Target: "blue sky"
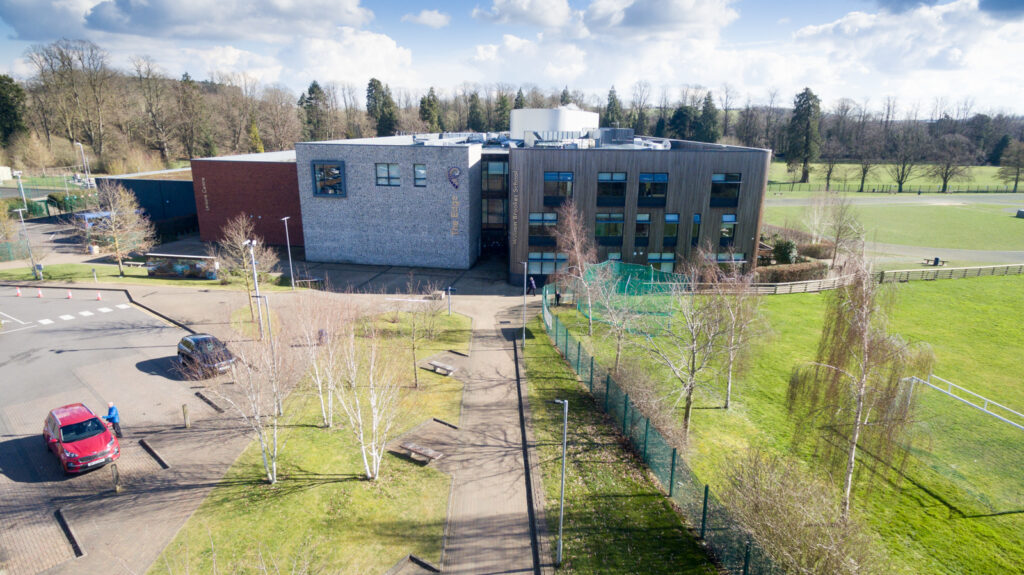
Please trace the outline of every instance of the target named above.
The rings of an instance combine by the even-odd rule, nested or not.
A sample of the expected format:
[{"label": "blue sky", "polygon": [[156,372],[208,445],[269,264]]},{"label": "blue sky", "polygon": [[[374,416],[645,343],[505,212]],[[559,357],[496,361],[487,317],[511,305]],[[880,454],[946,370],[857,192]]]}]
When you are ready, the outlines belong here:
[{"label": "blue sky", "polygon": [[897,96],[902,110],[928,115],[932,110],[970,101],[975,111],[1024,113],[1018,90],[1024,83],[1024,0],[789,0],[488,0],[448,1],[296,0],[0,0],[0,69],[22,79],[33,74],[23,55],[28,46],[65,37],[90,39],[109,51],[113,64],[127,69],[132,56],[149,55],[167,75],[209,78],[216,73],[246,73],[264,85],[279,83],[298,93],[313,80],[355,85],[359,94],[371,76],[379,77],[397,92],[416,97],[431,85],[446,91],[496,84],[535,85],[545,90],[569,86],[603,100],[611,84],[627,97],[638,80],[650,83],[655,98],[677,99],[685,86],[703,86],[719,92],[728,84],[737,102],[764,102],[774,89],[785,102],[806,85],[818,92],[827,107],[843,96],[877,107],[886,96]]}]

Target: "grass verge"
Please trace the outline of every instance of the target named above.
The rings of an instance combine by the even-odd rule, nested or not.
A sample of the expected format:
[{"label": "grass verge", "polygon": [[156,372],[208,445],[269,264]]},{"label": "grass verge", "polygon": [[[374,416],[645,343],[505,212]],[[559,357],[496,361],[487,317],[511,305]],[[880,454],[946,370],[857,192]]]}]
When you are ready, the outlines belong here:
[{"label": "grass verge", "polygon": [[[292,566],[305,566],[311,573],[381,573],[410,552],[435,562],[440,559],[450,484],[448,475],[388,453],[382,465],[382,478],[372,483],[359,479],[362,468],[358,447],[340,420],[332,431],[320,427],[320,405],[316,396],[300,388],[285,402],[290,424],[282,430],[278,485],[271,487],[260,481],[262,469],[258,444],[250,444],[150,569],[149,574],[213,572],[214,555],[219,572],[261,572],[265,564],[270,572],[289,571]],[[454,378],[446,378],[421,370],[419,389],[405,388],[401,398],[401,415],[396,421],[395,438],[431,416],[457,422],[461,400],[462,384]],[[441,348],[469,349],[470,319],[464,316],[440,317],[438,336],[422,353],[429,356]]]},{"label": "grass verge", "polygon": [[[145,268],[131,267],[124,267],[125,277],[120,277],[116,264],[56,264],[45,266],[43,272],[45,281],[53,281],[73,283],[119,283],[141,285],[163,285],[179,287],[199,287],[211,289],[244,289],[245,283],[239,278],[231,278],[228,284],[224,284],[219,280],[182,279],[149,277]],[[31,281],[35,279],[30,268],[21,268],[0,270],[0,281]],[[277,278],[272,282],[265,282],[260,285],[261,290],[284,291],[291,289],[289,285],[277,285]],[[94,281],[93,271],[97,274]]]},{"label": "grass verge", "polygon": [[716,573],[714,567],[664,495],[658,490],[646,469],[576,378],[550,341],[539,318],[534,318],[529,327],[537,337],[528,340],[526,351],[526,372],[533,431],[542,470],[546,517],[552,538],[551,549],[555,550],[558,531],[563,419],[563,406],[551,403],[555,399],[568,399],[570,405],[566,483],[563,566],[559,573],[647,574]]}]

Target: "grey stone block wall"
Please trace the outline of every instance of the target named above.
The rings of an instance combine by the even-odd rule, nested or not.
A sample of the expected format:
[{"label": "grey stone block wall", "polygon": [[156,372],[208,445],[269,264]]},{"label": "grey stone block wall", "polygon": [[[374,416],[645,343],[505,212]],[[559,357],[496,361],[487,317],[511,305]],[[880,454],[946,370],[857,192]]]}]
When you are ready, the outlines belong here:
[{"label": "grey stone block wall", "polygon": [[[481,214],[480,191],[480,145],[424,146],[331,143],[296,143],[296,156],[306,255],[309,261],[461,269],[468,269],[479,256]],[[345,162],[346,197],[313,196],[312,164],[313,160]],[[396,163],[400,165],[401,185],[396,187],[376,186],[376,163]],[[414,187],[413,164],[426,164],[427,186]],[[449,178],[450,168],[458,168],[458,177]]]}]

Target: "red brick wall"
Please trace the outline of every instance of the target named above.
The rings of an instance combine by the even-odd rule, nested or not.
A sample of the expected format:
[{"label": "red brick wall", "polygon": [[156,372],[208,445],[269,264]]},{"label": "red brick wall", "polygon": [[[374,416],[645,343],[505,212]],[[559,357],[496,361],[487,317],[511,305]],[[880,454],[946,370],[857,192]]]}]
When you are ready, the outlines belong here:
[{"label": "red brick wall", "polygon": [[291,244],[295,246],[304,246],[296,166],[295,162],[219,161],[215,159],[204,159],[191,161],[195,197],[201,240],[214,242],[220,238],[220,230],[227,221],[243,211],[254,217],[256,232],[261,235],[266,243],[274,245],[286,245],[284,224],[280,219],[289,215],[288,228]]}]

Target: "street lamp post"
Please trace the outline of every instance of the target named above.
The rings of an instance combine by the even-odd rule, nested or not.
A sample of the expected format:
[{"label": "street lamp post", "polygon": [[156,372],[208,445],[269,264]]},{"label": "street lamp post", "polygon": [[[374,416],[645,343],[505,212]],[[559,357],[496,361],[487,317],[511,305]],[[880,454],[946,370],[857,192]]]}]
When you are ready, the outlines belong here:
[{"label": "street lamp post", "polygon": [[552,402],[563,405],[563,444],[562,467],[561,486],[560,505],[559,528],[556,565],[561,567],[563,554],[563,531],[564,509],[565,480],[566,472],[567,442],[567,431],[568,409],[569,404],[568,400],[559,400],[557,399]]},{"label": "street lamp post", "polygon": [[288,221],[291,216],[287,216],[280,219],[284,222],[286,234],[286,242],[288,255],[290,279],[290,284],[293,291],[295,290],[294,275],[293,267],[292,262],[292,255],[290,245],[290,239],[288,225]]},{"label": "street lamp post", "polygon": [[527,268],[528,262],[522,262],[524,272],[523,277],[523,298],[522,321],[522,346],[524,358],[525,359],[526,324],[527,289]]},{"label": "street lamp post", "polygon": [[255,297],[257,300],[257,308],[259,327],[259,339],[262,340],[264,336],[262,312],[262,307],[259,303],[260,294],[258,284],[258,279],[256,267],[256,262],[254,254],[254,247],[256,243],[254,240],[246,240],[245,245],[249,246],[255,291]]},{"label": "street lamp post", "polygon": [[81,154],[83,162],[83,167],[86,173],[86,189],[89,189],[90,185],[90,171],[89,167],[88,160],[84,151],[84,147],[81,143],[76,141],[74,144],[80,149]]},{"label": "street lamp post", "polygon": [[28,210],[27,205],[27,201],[22,182],[22,170],[13,171],[13,175],[17,178],[19,191],[23,200],[23,206],[25,210]]},{"label": "street lamp post", "polygon": [[23,215],[26,210],[25,208],[13,210],[18,212],[22,226],[22,230],[24,235],[26,244],[29,254],[33,277],[39,280],[43,280],[41,272],[37,268],[34,260],[34,256],[31,247],[31,243]]}]

